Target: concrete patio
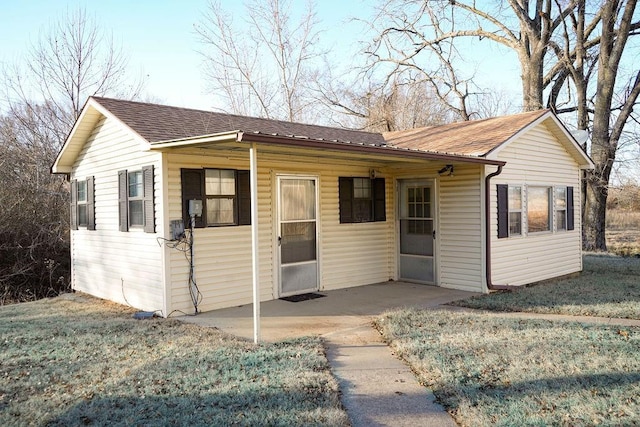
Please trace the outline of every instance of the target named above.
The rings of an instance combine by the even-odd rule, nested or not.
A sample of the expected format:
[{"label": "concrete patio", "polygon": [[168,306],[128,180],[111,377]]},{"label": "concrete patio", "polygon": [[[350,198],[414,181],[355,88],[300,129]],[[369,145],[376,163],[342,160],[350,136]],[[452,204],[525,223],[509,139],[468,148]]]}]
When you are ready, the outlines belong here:
[{"label": "concrete patio", "polygon": [[[320,292],[325,297],[298,302],[290,302],[282,300],[274,300],[261,303],[261,339],[265,341],[275,341],[303,336],[316,335],[338,334],[342,331],[370,323],[373,317],[391,308],[404,307],[432,307],[476,295],[472,293],[438,287],[401,282],[385,282],[376,284],[332,291]],[[253,304],[201,313],[195,316],[185,316],[179,318],[186,322],[217,328],[225,332],[247,339],[253,339]]]}]

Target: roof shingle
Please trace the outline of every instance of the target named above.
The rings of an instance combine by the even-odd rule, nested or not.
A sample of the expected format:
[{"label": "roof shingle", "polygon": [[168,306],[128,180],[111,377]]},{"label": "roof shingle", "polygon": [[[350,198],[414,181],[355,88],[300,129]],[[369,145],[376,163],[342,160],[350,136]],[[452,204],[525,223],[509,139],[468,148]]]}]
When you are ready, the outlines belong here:
[{"label": "roof shingle", "polygon": [[472,121],[461,122],[438,126],[421,128],[406,131],[384,132],[383,136],[388,145],[398,147],[442,153],[451,153],[481,157],[486,155],[492,150],[505,142],[524,128],[548,112],[550,110],[538,110],[513,115]]},{"label": "roof shingle", "polygon": [[199,110],[98,97],[92,98],[112,113],[143,138],[149,142],[166,141],[214,134],[231,131],[241,131],[247,133],[257,133],[273,135],[290,136],[320,140],[359,143],[369,145],[386,145],[381,134],[321,126],[242,116]]}]

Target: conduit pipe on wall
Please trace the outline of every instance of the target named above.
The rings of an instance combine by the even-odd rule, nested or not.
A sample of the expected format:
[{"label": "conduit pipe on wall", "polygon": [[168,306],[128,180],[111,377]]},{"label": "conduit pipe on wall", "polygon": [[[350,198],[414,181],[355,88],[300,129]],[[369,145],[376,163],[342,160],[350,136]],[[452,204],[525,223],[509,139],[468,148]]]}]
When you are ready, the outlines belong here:
[{"label": "conduit pipe on wall", "polygon": [[491,195],[490,179],[502,173],[503,165],[498,165],[498,169],[485,177],[485,256],[486,264],[485,268],[487,289],[492,290],[513,290],[515,287],[507,285],[499,285],[493,284],[492,279],[491,265],[492,261],[491,252],[491,209],[490,200],[491,202],[490,193]]}]

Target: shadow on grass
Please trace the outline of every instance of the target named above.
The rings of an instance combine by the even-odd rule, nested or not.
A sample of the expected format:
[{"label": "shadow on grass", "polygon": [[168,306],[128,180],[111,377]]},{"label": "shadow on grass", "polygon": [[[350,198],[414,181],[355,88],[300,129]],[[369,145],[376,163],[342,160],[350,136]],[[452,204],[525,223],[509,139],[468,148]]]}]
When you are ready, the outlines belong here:
[{"label": "shadow on grass", "polygon": [[184,426],[245,425],[247,426],[260,425],[282,426],[297,425],[339,425],[341,414],[329,414],[324,421],[319,419],[317,406],[312,399],[305,399],[303,394],[300,399],[292,400],[288,393],[274,390],[269,392],[259,391],[245,391],[241,393],[231,391],[222,393],[213,391],[209,394],[177,396],[137,396],[133,395],[114,397],[98,397],[80,402],[62,414],[48,421],[48,426],[100,426],[161,425]]}]

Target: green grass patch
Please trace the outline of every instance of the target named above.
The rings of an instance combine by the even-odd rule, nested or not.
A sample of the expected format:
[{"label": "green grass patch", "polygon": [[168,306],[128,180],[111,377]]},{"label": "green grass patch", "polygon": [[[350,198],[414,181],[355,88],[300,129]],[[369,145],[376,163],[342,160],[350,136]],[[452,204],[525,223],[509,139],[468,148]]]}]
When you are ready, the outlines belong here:
[{"label": "green grass patch", "polygon": [[325,425],[348,425],[348,417],[341,407],[337,383],[331,374],[321,341],[315,337],[257,346],[222,333],[217,330],[165,319],[133,320],[133,311],[118,305],[82,296],[67,295],[62,297],[0,308],[0,425],[54,425],[67,426],[90,425]]},{"label": "green grass patch", "polygon": [[640,328],[624,328],[588,325],[575,322],[553,322],[542,320],[523,320],[441,310],[408,309],[389,312],[378,318],[377,325],[396,352],[410,364],[422,383],[433,390],[437,398],[462,426],[542,426],[553,425],[582,426],[601,425],[605,426],[640,425]]},{"label": "green grass patch", "polygon": [[549,281],[535,285],[505,292],[499,292],[473,297],[469,299],[458,301],[452,304],[471,308],[501,311],[514,311],[606,317],[640,319],[640,258],[627,258],[608,255],[584,255],[583,271],[580,275]]}]

